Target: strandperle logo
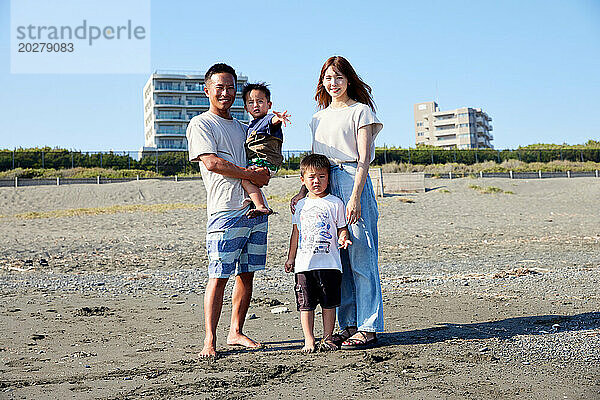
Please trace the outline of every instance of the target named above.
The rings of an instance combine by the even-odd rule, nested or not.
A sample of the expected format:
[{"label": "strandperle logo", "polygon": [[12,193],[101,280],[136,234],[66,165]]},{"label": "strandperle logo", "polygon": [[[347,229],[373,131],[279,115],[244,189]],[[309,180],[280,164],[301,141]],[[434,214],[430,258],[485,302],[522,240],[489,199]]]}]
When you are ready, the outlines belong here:
[{"label": "strandperle logo", "polygon": [[89,25],[85,18],[81,25],[73,27],[68,25],[60,26],[40,26],[36,25],[16,26],[16,38],[19,40],[38,40],[42,41],[47,40],[55,41],[60,40],[74,40],[72,39],[86,40],[89,46],[93,45],[94,41],[99,40],[142,40],[146,39],[146,31],[145,27],[138,25],[134,26],[131,20],[127,20],[126,24],[113,26],[109,25],[101,26],[93,25]]},{"label": "strandperle logo", "polygon": [[151,62],[150,56],[151,24],[151,0],[11,0],[10,34],[11,48],[10,53],[11,73],[76,74],[84,73],[97,74],[149,73]]},{"label": "strandperle logo", "polygon": [[17,26],[17,40],[27,39],[36,40],[70,40],[77,39],[86,40],[90,46],[98,39],[114,40],[125,39],[131,40],[133,39],[142,40],[146,38],[146,28],[140,25],[134,26],[131,20],[127,20],[127,24],[113,26],[107,25],[102,27],[94,25],[89,25],[85,18],[82,24],[74,28],[70,26],[41,26],[35,25],[21,26]]}]

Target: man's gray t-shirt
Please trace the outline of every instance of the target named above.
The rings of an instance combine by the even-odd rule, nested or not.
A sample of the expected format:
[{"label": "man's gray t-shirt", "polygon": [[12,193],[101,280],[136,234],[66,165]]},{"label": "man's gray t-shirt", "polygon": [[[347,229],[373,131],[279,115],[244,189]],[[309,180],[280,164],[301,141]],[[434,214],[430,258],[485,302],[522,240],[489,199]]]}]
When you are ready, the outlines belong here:
[{"label": "man's gray t-shirt", "polygon": [[[189,159],[191,161],[204,154],[213,154],[240,167],[246,167],[246,155],[244,146],[246,139],[246,126],[234,118],[230,120],[220,117],[209,111],[207,111],[192,118],[188,125],[186,134],[188,143]],[[207,193],[207,212],[209,216],[217,212],[239,210],[247,206],[250,201],[247,197],[239,179],[227,177],[207,170],[204,164],[201,160],[199,164],[201,173]]]}]

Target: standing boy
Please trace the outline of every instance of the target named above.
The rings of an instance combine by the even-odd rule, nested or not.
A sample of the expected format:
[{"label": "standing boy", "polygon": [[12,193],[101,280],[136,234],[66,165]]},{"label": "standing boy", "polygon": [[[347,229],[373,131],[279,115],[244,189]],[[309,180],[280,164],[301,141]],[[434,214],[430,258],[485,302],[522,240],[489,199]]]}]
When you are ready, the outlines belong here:
[{"label": "standing boy", "polygon": [[235,99],[237,76],[233,68],[225,64],[215,64],[205,74],[205,90],[210,103],[209,110],[191,119],[187,129],[187,136],[190,161],[198,161],[207,194],[207,219],[206,245],[209,262],[208,268],[209,278],[204,297],[205,337],[201,357],[216,356],[216,330],[221,312],[225,287],[229,277],[235,276],[235,284],[232,297],[232,312],[230,329],[227,338],[227,345],[239,345],[251,348],[261,347],[259,343],[243,334],[242,329],[251,298],[254,272],[265,268],[267,231],[267,216],[262,216],[252,219],[247,218],[249,203],[241,184],[243,178],[260,187],[268,183],[270,175],[266,168],[246,169],[246,157],[244,145],[246,138],[246,127],[230,115],[230,109]]},{"label": "standing boy", "polygon": [[321,343],[321,350],[337,350],[338,346],[331,340],[336,318],[336,307],[340,305],[342,268],[339,252],[339,248],[347,248],[351,243],[347,226],[344,203],[340,199],[327,192],[330,165],[328,158],[318,154],[311,154],[303,159],[300,164],[301,180],[308,191],[307,197],[298,202],[293,217],[293,226],[288,257],[285,266],[285,272],[295,272],[297,307],[301,315],[301,320],[305,341],[302,351],[308,353],[315,351],[314,324],[315,307],[320,304],[322,309],[323,329],[323,339]]}]

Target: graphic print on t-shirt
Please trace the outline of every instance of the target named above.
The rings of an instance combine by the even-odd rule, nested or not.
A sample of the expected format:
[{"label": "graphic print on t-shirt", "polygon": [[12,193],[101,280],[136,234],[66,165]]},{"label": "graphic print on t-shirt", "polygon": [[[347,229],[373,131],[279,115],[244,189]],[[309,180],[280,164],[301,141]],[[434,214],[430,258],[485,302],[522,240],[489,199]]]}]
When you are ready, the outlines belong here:
[{"label": "graphic print on t-shirt", "polygon": [[332,236],[330,232],[331,224],[330,226],[327,209],[315,206],[303,211],[301,218],[302,230],[299,239],[299,247],[300,251],[315,254],[329,253]]}]

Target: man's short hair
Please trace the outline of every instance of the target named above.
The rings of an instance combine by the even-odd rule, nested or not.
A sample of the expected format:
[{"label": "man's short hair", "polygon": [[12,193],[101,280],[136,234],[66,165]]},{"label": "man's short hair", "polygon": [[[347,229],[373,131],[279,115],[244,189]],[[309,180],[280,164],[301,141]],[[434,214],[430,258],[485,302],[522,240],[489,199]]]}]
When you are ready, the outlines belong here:
[{"label": "man's short hair", "polygon": [[301,176],[304,176],[304,173],[308,170],[326,170],[329,175],[330,163],[327,157],[323,155],[319,154],[311,154],[306,156],[301,160],[300,164],[300,168]]},{"label": "man's short hair", "polygon": [[270,101],[270,98],[271,94],[267,84],[263,82],[259,82],[255,83],[247,83],[243,88],[242,93],[242,97],[245,105],[247,101],[247,95],[253,90],[258,90],[264,93],[268,101]]},{"label": "man's short hair", "polygon": [[233,67],[223,63],[217,63],[210,67],[207,71],[204,80],[206,85],[209,82],[212,75],[222,73],[228,73],[232,75],[234,79],[234,82],[237,86],[237,75]]}]

